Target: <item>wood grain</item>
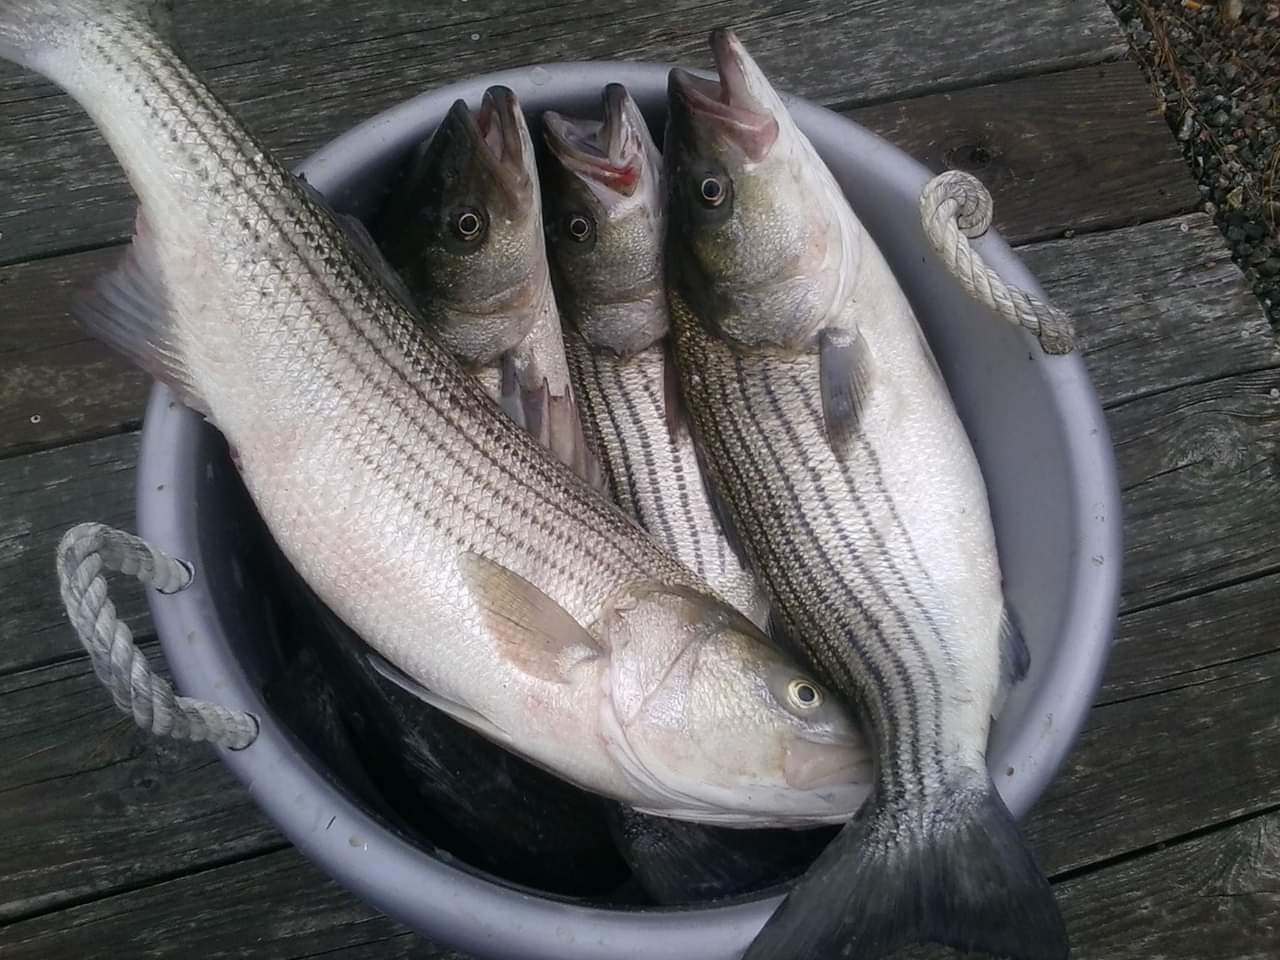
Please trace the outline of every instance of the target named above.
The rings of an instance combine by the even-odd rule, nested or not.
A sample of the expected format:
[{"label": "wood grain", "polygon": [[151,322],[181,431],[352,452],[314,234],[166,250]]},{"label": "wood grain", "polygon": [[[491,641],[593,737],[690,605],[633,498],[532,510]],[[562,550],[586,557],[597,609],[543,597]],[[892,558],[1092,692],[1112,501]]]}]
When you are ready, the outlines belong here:
[{"label": "wood grain", "polygon": [[[1085,729],[1061,772],[1035,807],[1026,831],[1044,867],[1053,873],[1076,869],[1172,840],[1210,824],[1271,809],[1280,804],[1280,730],[1275,707],[1280,686],[1280,653],[1269,654],[1205,669],[1193,680],[1155,695],[1093,708]],[[1148,649],[1154,660],[1158,649],[1153,643]]]},{"label": "wood grain", "polygon": [[1163,117],[1157,112],[1151,91],[1137,66],[1125,60],[852,110],[847,115],[888,139],[933,170],[963,169],[981,178],[995,200],[995,225],[1007,242],[1018,243],[1058,236],[1065,230],[1092,230],[1131,225],[1195,209],[1200,195]]},{"label": "wood grain", "polygon": [[1205,214],[1196,213],[1140,226],[1022,247],[1017,251],[1054,302],[1069,312],[1077,325],[1081,346],[1092,380],[1104,406],[1111,407],[1178,386],[1280,365],[1280,352],[1258,300],[1249,289],[1215,226]]},{"label": "wood grain", "polygon": [[[206,746],[147,736],[117,710],[84,658],[73,662],[0,678],[0,754],[5,772],[0,789],[0,923],[110,891],[223,862],[284,842],[257,812],[252,800]],[[142,648],[166,676],[156,642]]]},{"label": "wood grain", "polygon": [[1060,885],[1057,892],[1071,934],[1074,960],[1149,960],[1274,960],[1280,947],[1280,813],[1269,813]]},{"label": "wood grain", "polygon": [[[905,97],[1121,57],[1125,49],[1114,19],[1104,5],[1066,0],[990,0],[978,15],[967,0],[904,4],[878,0],[858,0],[838,5],[788,0],[652,3],[645,0],[619,0],[606,6],[541,2],[517,13],[495,0],[425,6],[369,0],[309,2],[256,3],[253,13],[221,3],[179,4],[179,39],[219,95],[287,162],[296,161],[346,128],[424,89],[477,73],[546,61],[618,59],[709,64],[705,35],[714,25],[733,24],[780,88],[827,103],[847,105]],[[11,67],[0,67],[7,91],[0,106],[0,264],[122,240],[129,232],[133,206],[123,176],[82,111],[42,82],[19,80]],[[255,29],[268,16],[272,31]]]},{"label": "wood grain", "polygon": [[125,955],[131,960],[246,960],[299,960],[323,956],[371,960],[468,960],[463,954],[434,947],[352,897],[294,850],[288,849],[114,896],[0,929],[0,945],[7,960],[117,960]]},{"label": "wood grain", "polygon": [[1274,574],[1198,593],[1188,598],[1121,616],[1098,703],[1104,704],[1155,694],[1180,686],[1199,683],[1218,668],[1280,650],[1280,576]]},{"label": "wood grain", "polygon": [[1196,384],[1126,403],[1108,412],[1124,493],[1126,558],[1123,610],[1143,608],[1280,569],[1280,413],[1280,371],[1272,369]]},{"label": "wood grain", "polygon": [[[129,530],[134,528],[134,477],[139,438],[136,432],[0,462],[0,586],[0,675],[71,654],[80,649],[59,599],[54,569],[55,548],[60,538],[73,524],[94,519]],[[141,587],[124,578],[112,590],[121,617],[147,632]]]}]

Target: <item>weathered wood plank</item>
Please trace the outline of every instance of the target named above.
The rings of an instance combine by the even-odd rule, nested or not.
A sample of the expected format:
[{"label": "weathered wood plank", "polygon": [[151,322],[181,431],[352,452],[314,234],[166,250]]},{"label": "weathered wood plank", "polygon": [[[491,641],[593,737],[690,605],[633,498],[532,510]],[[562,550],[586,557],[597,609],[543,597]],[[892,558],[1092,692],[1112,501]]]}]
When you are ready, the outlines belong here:
[{"label": "weathered wood plank", "polygon": [[[1210,219],[1200,213],[1137,226],[1020,247],[1019,251],[1053,298],[1077,318],[1093,379],[1108,406],[1184,383],[1277,365],[1280,360],[1263,314]],[[140,417],[147,379],[104,347],[81,336],[66,314],[74,291],[94,273],[115,260],[118,251],[103,250],[0,269],[0,419],[0,458],[34,445],[44,446],[121,431]],[[30,423],[33,412],[41,415],[40,423]]]},{"label": "weathered wood plank", "polygon": [[[61,607],[54,570],[55,545],[66,530],[77,522],[98,520],[127,529],[134,527],[134,472],[140,436],[133,433],[0,462],[0,596],[0,675],[77,651],[80,647]],[[112,592],[121,616],[136,625],[146,610],[140,587],[123,578]]]},{"label": "weathered wood plank", "polygon": [[[84,658],[72,662],[0,678],[0,754],[5,760],[0,796],[0,922],[48,910],[59,905],[233,859],[284,842],[258,813],[252,801],[208,747],[147,736],[117,710]],[[163,668],[158,642],[142,647],[154,663]]]},{"label": "weathered wood plank", "polygon": [[1280,569],[1280,465],[1280,372],[1274,369],[1210,381],[1131,401],[1109,411],[1108,418],[1116,449],[1124,493],[1126,553],[1123,609],[1141,608]]},{"label": "weathered wood plank", "polygon": [[1181,385],[1279,365],[1280,357],[1269,323],[1211,219],[1197,213],[1139,226],[1021,247],[1018,252],[1054,302],[1069,312],[1076,322],[1090,375],[1104,405],[1109,407]]},{"label": "weathered wood plank", "polygon": [[385,960],[468,960],[463,954],[432,946],[352,896],[290,848],[0,928],[0,948],[7,960],[116,960],[127,943],[129,960],[227,960],[250,957],[254,960],[298,960],[323,956]]},{"label": "weathered wood plank", "polygon": [[[1280,730],[1275,708],[1280,682],[1280,652],[1204,669],[1195,679],[1156,695],[1096,707],[1067,764],[1034,810],[1026,830],[1045,868],[1054,873],[1074,869],[1171,840],[1208,825],[1267,810],[1280,803]],[[1155,642],[1146,647],[1153,660],[1159,655]]]},{"label": "weathered wood plank", "polygon": [[[654,5],[643,0],[620,0],[605,7],[560,4],[557,9],[515,13],[494,0],[410,9],[377,1],[261,4],[257,17],[223,3],[179,4],[179,15],[194,17],[183,41],[220,95],[286,160],[295,161],[348,126],[422,90],[462,76],[542,61],[620,58],[707,64],[706,31],[719,23],[735,24],[780,87],[828,103],[848,105],[908,96],[1120,57],[1125,49],[1113,17],[1103,5],[1060,0],[992,0],[978,17],[966,0],[904,4],[862,0],[820,9],[779,0],[762,4],[740,0]],[[12,89],[0,105],[0,236],[0,263],[123,239],[128,234],[133,207],[121,173],[79,109],[34,80],[31,90]],[[261,38],[257,26],[268,11],[273,22],[298,22],[299,48]]]},{"label": "weathered wood plank", "polygon": [[1280,950],[1280,813],[1267,814],[1062,884],[1057,891],[1071,935],[1075,960],[1274,960]]},{"label": "weathered wood plank", "polygon": [[991,191],[995,204],[995,226],[1011,244],[1059,236],[1064,230],[1098,229],[1130,225],[1191,211],[1201,198],[1140,70],[1127,60],[852,110],[848,116],[885,137],[932,169],[964,169],[978,176]]},{"label": "weathered wood plank", "polygon": [[1269,575],[1202,593],[1188,598],[1134,612],[1121,617],[1102,689],[1096,702],[1103,704],[1160,693],[1176,686],[1198,683],[1220,666],[1270,653],[1280,651],[1280,575]]}]

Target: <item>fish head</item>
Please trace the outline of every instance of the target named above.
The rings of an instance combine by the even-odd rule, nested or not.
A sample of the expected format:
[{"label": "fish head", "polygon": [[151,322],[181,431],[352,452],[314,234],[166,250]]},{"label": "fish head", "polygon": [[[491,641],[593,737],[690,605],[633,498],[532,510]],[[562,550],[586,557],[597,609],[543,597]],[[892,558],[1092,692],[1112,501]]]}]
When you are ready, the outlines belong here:
[{"label": "fish head", "polygon": [[545,218],[548,252],[565,315],[591,345],[625,355],[644,348],[665,335],[667,327],[663,271],[663,197],[661,191],[661,158],[641,111],[624,86],[614,83],[604,88],[602,120],[571,118],[549,110],[544,115],[544,136],[549,153],[545,201]]},{"label": "fish head", "polygon": [[487,363],[525,337],[547,299],[550,283],[541,228],[541,205],[534,151],[528,127],[514,92],[497,85],[486,90],[480,108],[473,112],[462,99],[455,102],[429,141],[421,148],[402,188],[394,193],[384,220],[383,247],[393,265],[405,275],[413,292],[424,302],[425,317],[445,327],[445,342],[465,360]]},{"label": "fish head", "polygon": [[839,261],[843,196],[766,76],[731,30],[716,30],[710,40],[719,78],[710,80],[677,68],[670,73],[668,87],[669,110],[664,147],[671,257],[668,265],[681,292],[703,319],[724,336],[747,345],[807,343],[824,323],[840,280]]},{"label": "fish head", "polygon": [[852,816],[871,789],[871,753],[862,731],[825,687],[735,610],[712,597],[687,590],[660,587],[630,592],[627,601],[613,604],[606,614],[604,631],[613,656],[607,710],[602,727],[617,762],[633,782],[651,795],[646,811],[707,822],[752,826],[837,822]]}]

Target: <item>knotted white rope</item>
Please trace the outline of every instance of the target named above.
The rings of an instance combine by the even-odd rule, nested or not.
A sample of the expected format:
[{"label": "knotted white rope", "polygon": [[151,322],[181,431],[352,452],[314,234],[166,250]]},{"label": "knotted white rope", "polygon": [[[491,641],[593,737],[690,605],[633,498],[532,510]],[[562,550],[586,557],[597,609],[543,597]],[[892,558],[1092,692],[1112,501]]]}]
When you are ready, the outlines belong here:
[{"label": "knotted white rope", "polygon": [[1007,321],[1027,329],[1037,337],[1045,354],[1067,354],[1075,347],[1075,334],[1071,320],[1063,311],[1007,284],[970,245],[969,238],[981,236],[991,226],[992,200],[986,188],[972,175],[959,171],[947,171],[933,178],[921,192],[920,209],[925,234],[951,273],[956,276],[969,294]]},{"label": "knotted white rope", "polygon": [[236,750],[247,746],[257,738],[258,724],[251,714],[204,701],[178,696],[168,682],[154,673],[145,655],[136,647],[129,627],[117,619],[116,610],[108,595],[103,570],[127,574],[163,593],[175,593],[190,584],[193,572],[189,565],[166,555],[138,538],[99,523],[82,523],[67,531],[58,547],[57,566],[62,598],[69,617],[92,662],[100,682],[111,692],[117,706],[147,732],[181,739],[205,741]]}]

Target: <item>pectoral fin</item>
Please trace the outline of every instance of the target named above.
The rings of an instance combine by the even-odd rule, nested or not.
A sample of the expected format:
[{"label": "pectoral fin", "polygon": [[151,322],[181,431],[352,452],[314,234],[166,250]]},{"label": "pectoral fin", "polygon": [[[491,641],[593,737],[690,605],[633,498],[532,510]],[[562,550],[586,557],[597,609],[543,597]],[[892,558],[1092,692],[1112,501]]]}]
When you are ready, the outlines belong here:
[{"label": "pectoral fin", "polygon": [[590,633],[556,602],[527,580],[499,564],[468,551],[459,560],[459,567],[483,619],[486,630],[497,642],[500,656],[527,675],[555,683],[568,683],[574,668],[601,655],[602,649]]},{"label": "pectoral fin", "polygon": [[678,440],[682,432],[688,431],[687,412],[684,410],[678,372],[672,347],[669,341],[664,345],[663,391],[665,418],[669,434],[673,442]]},{"label": "pectoral fin", "polygon": [[828,328],[819,335],[819,373],[822,405],[828,441],[837,458],[844,459],[858,426],[865,399],[868,393],[872,372],[868,345],[860,333],[840,328]]},{"label": "pectoral fin", "polygon": [[475,730],[489,739],[509,746],[514,740],[505,730],[471,707],[444,697],[423,686],[374,651],[368,650],[364,654],[373,670],[389,682],[422,701]]},{"label": "pectoral fin", "polygon": [[993,718],[998,717],[1006,702],[1012,687],[1025,678],[1030,667],[1030,653],[1019,625],[1007,601],[1002,611],[999,642],[1000,656],[1000,681],[991,712]]},{"label": "pectoral fin", "polygon": [[596,490],[607,491],[604,474],[598,458],[585,438],[577,402],[568,383],[561,394],[554,394],[545,376],[536,387],[522,387],[515,356],[509,351],[501,357],[501,378],[500,405],[510,418]]}]

